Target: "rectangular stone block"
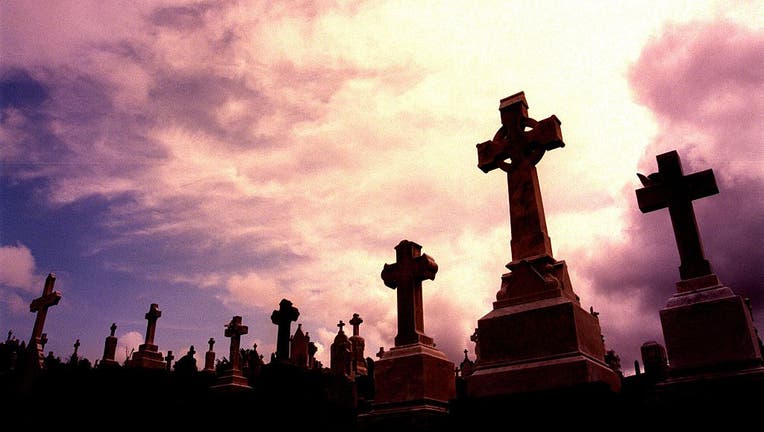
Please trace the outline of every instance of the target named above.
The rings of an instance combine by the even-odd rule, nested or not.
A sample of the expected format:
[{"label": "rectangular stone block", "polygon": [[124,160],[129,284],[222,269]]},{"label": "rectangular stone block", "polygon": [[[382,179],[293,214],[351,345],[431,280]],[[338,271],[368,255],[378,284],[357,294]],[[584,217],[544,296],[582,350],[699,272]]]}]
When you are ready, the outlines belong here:
[{"label": "rectangular stone block", "polygon": [[455,371],[454,364],[441,352],[432,347],[419,344],[414,344],[392,348],[382,359],[375,363],[375,383],[376,389],[375,406],[390,404],[400,404],[415,401],[433,401],[446,403],[455,397]]}]

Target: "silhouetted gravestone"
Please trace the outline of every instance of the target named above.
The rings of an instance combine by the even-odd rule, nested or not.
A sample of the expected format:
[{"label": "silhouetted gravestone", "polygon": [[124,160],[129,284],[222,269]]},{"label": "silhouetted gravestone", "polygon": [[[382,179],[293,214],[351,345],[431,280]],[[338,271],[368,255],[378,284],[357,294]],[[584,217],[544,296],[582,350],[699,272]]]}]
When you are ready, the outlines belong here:
[{"label": "silhouetted gravestone", "polygon": [[175,372],[182,375],[188,375],[192,374],[197,371],[197,363],[195,357],[196,352],[194,347],[192,344],[186,354],[179,359],[176,363],[174,367]]},{"label": "silhouetted gravestone", "polygon": [[524,93],[520,92],[500,101],[501,126],[492,140],[477,145],[479,168],[486,173],[497,168],[505,172],[507,176],[510,217],[512,261],[506,265],[510,272],[502,275],[502,282],[491,312],[479,319],[475,336],[477,358],[473,373],[465,379],[469,397],[489,397],[558,389],[603,382],[616,392],[620,386],[620,380],[604,361],[605,349],[597,316],[581,308],[578,296],[574,293],[565,262],[554,259],[546,224],[536,165],[548,150],[564,147],[559,120],[554,116],[538,121],[529,118]]},{"label": "silhouetted gravestone", "polygon": [[149,311],[144,315],[147,322],[147,326],[145,342],[139,346],[138,352],[133,353],[131,358],[126,362],[126,366],[131,367],[136,367],[154,369],[161,369],[165,368],[165,364],[162,353],[158,351],[158,346],[154,344],[157,320],[161,317],[162,313],[157,304],[151,304]]},{"label": "silhouetted gravestone", "polygon": [[657,381],[665,379],[668,374],[668,361],[666,351],[664,347],[655,341],[648,341],[643,344],[640,349],[641,353],[642,361],[645,370],[645,374],[652,380]]},{"label": "silhouetted gravestone", "polygon": [[118,366],[118,362],[115,360],[115,356],[118,340],[115,334],[117,328],[116,323],[113,323],[110,328],[111,334],[107,336],[105,340],[104,351],[102,359],[99,363],[99,367],[103,368],[106,367],[111,367]]},{"label": "silhouetted gravestone", "polygon": [[316,363],[315,354],[317,353],[318,349],[315,343],[313,342],[309,342],[308,345],[308,366],[311,370],[312,369],[316,368]]},{"label": "silhouetted gravestone", "polygon": [[228,391],[251,390],[247,378],[244,377],[241,370],[241,359],[240,340],[241,336],[248,333],[248,327],[243,325],[241,316],[234,316],[230,322],[226,325],[225,336],[230,338],[229,362],[228,369],[224,371],[218,379],[218,383],[213,389]]},{"label": "silhouetted gravestone", "polygon": [[279,304],[279,310],[274,310],[271,316],[272,323],[278,326],[276,359],[280,361],[288,361],[289,357],[289,344],[291,323],[295,321],[299,318],[299,310],[292,305],[292,302],[286,299],[282,299]]},{"label": "silhouetted gravestone", "polygon": [[204,372],[211,373],[215,373],[215,359],[216,355],[213,349],[215,342],[215,338],[210,338],[208,342],[209,346],[208,350],[205,354],[205,361]]},{"label": "silhouetted gravestone", "polygon": [[291,339],[290,361],[294,364],[301,367],[308,367],[308,344],[310,341],[309,337],[302,331],[302,324],[298,324],[298,327]]},{"label": "silhouetted gravestone", "polygon": [[30,304],[30,312],[36,312],[36,316],[32,334],[27,348],[30,354],[31,366],[38,370],[44,368],[44,354],[42,340],[43,330],[47,313],[49,307],[57,305],[60,301],[62,297],[61,293],[53,290],[55,284],[56,278],[55,274],[50,273],[46,279],[42,296],[33,300]]},{"label": "silhouetted gravestone", "polygon": [[74,365],[75,365],[79,362],[78,350],[80,343],[79,339],[76,339],[76,341],[73,345],[74,350],[70,358],[69,364]]},{"label": "silhouetted gravestone", "polygon": [[352,345],[343,330],[345,324],[341,319],[337,325],[339,330],[330,348],[330,368],[336,375],[344,375],[352,378],[351,367]]},{"label": "silhouetted gravestone", "polygon": [[264,357],[258,353],[257,349],[257,345],[255,342],[252,349],[249,352],[248,361],[248,365],[249,373],[248,375],[251,379],[256,378],[260,375],[264,363],[262,359]]},{"label": "silhouetted gravestone", "polygon": [[175,357],[173,354],[172,350],[168,350],[167,354],[164,359],[166,363],[166,370],[171,372],[172,368],[172,363]]},{"label": "silhouetted gravestone", "polygon": [[42,333],[40,340],[41,349],[44,351],[46,345],[48,341],[47,334],[48,333]]},{"label": "silhouetted gravestone", "polygon": [[384,265],[381,276],[386,286],[397,290],[398,334],[395,338],[395,347],[384,353],[374,367],[374,380],[375,394],[371,412],[360,419],[371,428],[383,427],[398,427],[419,428],[443,421],[449,400],[455,397],[455,383],[454,364],[440,351],[436,349],[432,339],[424,334],[422,295],[422,281],[426,279],[433,280],[438,269],[437,265],[431,257],[421,253],[421,245],[404,239],[396,247],[396,263]]},{"label": "silhouetted gravestone", "polygon": [[722,285],[705,257],[693,208],[692,201],[716,194],[718,190],[712,169],[684,176],[678,152],[672,151],[657,156],[658,172],[646,176],[638,174],[644,187],[635,191],[640,210],[645,213],[668,207],[680,258],[680,281],[676,283],[677,291],[660,312],[661,320],[671,375],[675,378],[685,375],[692,378],[680,378],[684,381],[712,379],[711,370],[727,369],[727,376],[731,371],[744,371],[747,376],[764,375],[762,355],[749,310],[744,299],[737,295],[728,287]]},{"label": "silhouetted gravestone", "polygon": [[363,376],[368,374],[364,355],[365,345],[365,340],[361,337],[359,328],[363,321],[359,314],[354,313],[349,323],[353,328],[353,335],[349,337],[350,342],[352,345],[352,371],[355,376]]}]

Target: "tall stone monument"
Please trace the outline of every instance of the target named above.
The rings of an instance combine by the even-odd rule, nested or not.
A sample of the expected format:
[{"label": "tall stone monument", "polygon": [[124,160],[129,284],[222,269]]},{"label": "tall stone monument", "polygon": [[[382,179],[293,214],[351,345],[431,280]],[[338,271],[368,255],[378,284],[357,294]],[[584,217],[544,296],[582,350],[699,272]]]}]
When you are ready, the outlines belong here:
[{"label": "tall stone monument", "polygon": [[422,246],[404,239],[396,247],[396,263],[384,265],[381,276],[386,286],[397,290],[398,333],[395,338],[395,346],[383,354],[380,360],[375,363],[374,376],[376,391],[372,414],[389,420],[398,419],[403,422],[409,421],[421,425],[445,414],[449,401],[455,397],[455,369],[444,353],[436,349],[432,338],[425,334],[424,327],[422,292],[422,280],[434,280],[438,267],[433,258],[421,252]]},{"label": "tall stone monument", "polygon": [[355,376],[364,376],[368,374],[364,353],[365,347],[365,342],[364,338],[360,336],[360,332],[359,328],[363,321],[363,320],[358,313],[354,313],[349,323],[353,328],[353,335],[349,337],[352,347],[352,357],[351,368]]},{"label": "tall stone monument", "polygon": [[486,173],[498,168],[506,173],[509,199],[512,261],[505,266],[511,271],[502,276],[501,287],[496,296],[492,311],[479,319],[475,336],[477,357],[472,374],[465,378],[469,397],[491,397],[568,388],[602,382],[615,391],[621,386],[618,377],[605,362],[605,349],[597,316],[583,309],[572,287],[565,261],[558,261],[553,256],[550,238],[548,234],[536,166],[547,151],[564,147],[559,121],[554,115],[540,121],[529,118],[525,93],[521,92],[501,100],[499,108],[502,125],[492,140],[478,144],[478,167]]},{"label": "tall stone monument", "polygon": [[336,375],[344,375],[350,378],[353,377],[351,369],[352,351],[352,345],[348,337],[344,332],[343,327],[346,325],[341,319],[337,325],[338,329],[338,333],[335,337],[333,342],[330,347],[330,368]]},{"label": "tall stone monument", "polygon": [[115,360],[115,356],[118,340],[115,334],[117,327],[116,323],[113,323],[110,328],[110,335],[106,337],[105,342],[103,355],[99,365],[101,368],[118,366],[120,364]]},{"label": "tall stone monument", "polygon": [[294,364],[298,366],[307,368],[308,364],[308,345],[310,341],[309,336],[304,333],[302,329],[302,324],[298,324],[298,327],[291,339],[291,344],[290,361]]},{"label": "tall stone monument", "polygon": [[224,371],[218,379],[218,384],[212,389],[225,391],[238,390],[250,390],[251,388],[246,377],[242,374],[241,362],[242,358],[240,348],[240,337],[248,333],[248,326],[242,325],[242,316],[234,316],[230,322],[226,325],[225,336],[230,338],[229,363],[228,369]]},{"label": "tall stone monument", "polygon": [[28,346],[31,362],[30,366],[34,369],[39,370],[44,367],[44,354],[43,331],[48,309],[49,307],[57,305],[60,301],[62,297],[61,293],[53,290],[56,279],[55,273],[50,273],[46,279],[43,292],[41,297],[34,299],[30,304],[30,312],[36,313],[35,321],[32,334]]},{"label": "tall stone monument", "polygon": [[215,339],[211,337],[208,342],[209,348],[205,355],[205,365],[203,371],[206,373],[215,373],[215,359],[216,355],[213,349],[215,343]]},{"label": "tall stone monument", "polygon": [[678,152],[672,151],[657,156],[658,172],[647,176],[638,174],[644,187],[635,191],[639,207],[643,214],[668,207],[680,259],[679,273],[681,278],[676,284],[676,292],[660,312],[660,317],[667,351],[670,377],[675,383],[684,380],[710,379],[714,372],[718,374],[741,373],[763,375],[764,371],[761,350],[749,310],[744,299],[722,284],[714,273],[704,253],[693,208],[692,201],[719,193],[712,169],[684,176]]},{"label": "tall stone monument", "polygon": [[147,322],[147,327],[145,340],[144,344],[140,345],[138,352],[133,353],[132,357],[125,365],[129,367],[138,367],[152,369],[165,369],[164,355],[158,351],[158,346],[154,344],[156,329],[156,322],[161,317],[162,313],[157,304],[151,304],[149,311],[144,315]]},{"label": "tall stone monument", "polygon": [[279,304],[279,310],[274,310],[271,316],[272,323],[278,325],[276,361],[289,362],[290,334],[291,323],[295,321],[299,318],[299,310],[293,306],[292,302],[286,299],[282,299]]}]

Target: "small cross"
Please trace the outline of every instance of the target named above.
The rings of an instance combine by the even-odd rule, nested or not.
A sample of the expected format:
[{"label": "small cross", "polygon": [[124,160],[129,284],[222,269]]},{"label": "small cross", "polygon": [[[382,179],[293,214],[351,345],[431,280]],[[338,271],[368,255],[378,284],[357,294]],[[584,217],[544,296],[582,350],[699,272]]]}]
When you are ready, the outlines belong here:
[{"label": "small cross", "polygon": [[48,342],[47,333],[42,333],[40,340],[40,343],[41,345],[43,351],[47,343]]},{"label": "small cross", "polygon": [[167,363],[166,364],[166,368],[169,372],[171,369],[172,362],[175,358],[172,351],[170,350],[169,350],[165,358],[164,358]]},{"label": "small cross", "polygon": [[339,329],[338,334],[344,333],[343,332],[343,327],[346,325],[341,319],[337,325],[337,326]]},{"label": "small cross", "polygon": [[209,351],[211,352],[213,351],[213,347],[215,343],[215,339],[211,337],[208,341],[209,347]]},{"label": "small cross", "polygon": [[110,328],[110,337],[114,337],[115,336],[115,332],[117,328],[117,327],[116,323],[112,323],[111,327]]},{"label": "small cross", "polygon": [[385,352],[383,347],[380,347],[378,352],[377,352],[375,356],[381,359],[384,355]]},{"label": "small cross", "polygon": [[353,336],[359,336],[359,325],[363,323],[363,319],[356,313],[354,313],[352,318],[349,322],[353,327]]},{"label": "small cross", "polygon": [[156,324],[157,320],[161,317],[162,313],[157,304],[151,304],[149,311],[145,314],[145,318],[148,322],[147,327],[145,342],[146,345],[154,345],[154,341],[156,328]]},{"label": "small cross", "polygon": [[692,201],[719,193],[712,169],[687,175],[683,174],[680,158],[676,150],[656,156],[659,171],[648,176],[638,175],[641,181],[645,187],[636,190],[637,199],[640,210],[645,213],[668,207],[681,263],[679,268],[681,280],[686,280],[713,274],[710,264],[705,258],[694,212]]},{"label": "small cross", "polygon": [[46,279],[42,296],[33,300],[30,304],[30,312],[35,312],[37,313],[34,325],[32,337],[30,344],[34,343],[40,339],[42,332],[48,308],[58,304],[62,297],[60,292],[53,290],[55,284],[56,278],[55,274],[50,273]]},{"label": "small cross", "polygon": [[292,302],[286,299],[282,299],[279,304],[279,310],[274,310],[271,316],[272,323],[278,326],[276,359],[285,361],[289,359],[289,342],[291,330],[291,323],[295,321],[299,318],[299,310],[293,306]]},{"label": "small cross", "polygon": [[231,370],[236,371],[240,371],[240,360],[241,356],[240,349],[240,336],[248,334],[248,326],[242,325],[242,316],[234,316],[228,325],[226,325],[225,336],[231,338],[230,347],[230,352]]},{"label": "small cross", "polygon": [[427,279],[434,280],[438,267],[436,262],[430,256],[421,253],[421,246],[408,240],[403,240],[395,247],[396,253],[396,263],[384,265],[381,276],[386,286],[397,290],[398,334],[395,338],[395,345],[398,346],[416,343],[433,344],[433,340],[424,334],[424,326],[422,292],[422,281]]},{"label": "small cross", "polygon": [[78,349],[80,345],[80,343],[79,339],[76,339],[76,341],[73,346],[74,347],[74,351],[73,355],[76,356],[77,356],[78,352]]}]

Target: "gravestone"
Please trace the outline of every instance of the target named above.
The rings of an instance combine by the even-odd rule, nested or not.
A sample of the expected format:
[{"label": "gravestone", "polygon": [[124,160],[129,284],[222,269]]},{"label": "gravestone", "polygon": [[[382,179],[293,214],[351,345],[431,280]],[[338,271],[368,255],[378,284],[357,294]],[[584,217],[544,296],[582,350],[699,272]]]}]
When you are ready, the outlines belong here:
[{"label": "gravestone", "polygon": [[471,339],[476,342],[477,357],[472,374],[466,377],[467,393],[472,398],[502,396],[563,389],[603,383],[615,392],[620,388],[620,380],[605,362],[605,349],[597,316],[583,309],[578,296],[574,293],[565,261],[559,261],[554,258],[546,221],[536,166],[547,151],[564,147],[559,120],[554,115],[540,121],[529,118],[525,93],[521,92],[501,100],[499,108],[502,125],[492,140],[478,144],[478,167],[486,173],[499,167],[507,175],[511,236],[510,247],[512,259],[506,266],[511,272],[504,274],[491,312],[479,319],[476,334]]},{"label": "gravestone", "polygon": [[99,364],[99,368],[114,367],[119,366],[119,364],[115,359],[116,350],[118,341],[118,338],[114,335],[117,328],[116,323],[113,323],[110,328],[110,335],[106,337],[105,342],[103,356]]},{"label": "gravestone", "polygon": [[76,341],[73,345],[74,350],[71,356],[70,357],[69,364],[72,365],[77,365],[79,361],[78,350],[80,343],[79,339],[76,339]]},{"label": "gravestone", "polygon": [[352,351],[352,345],[342,328],[346,325],[341,319],[337,325],[339,330],[330,347],[330,368],[336,375],[343,375],[351,378],[353,377],[351,369]]},{"label": "gravestone", "polygon": [[688,380],[710,379],[707,371],[725,369],[727,374],[738,371],[751,375],[764,373],[762,355],[750,313],[745,300],[719,281],[704,253],[694,212],[692,201],[716,194],[718,190],[713,172],[709,169],[696,173],[684,175],[677,151],[657,155],[658,172],[646,176],[638,174],[644,187],[635,191],[640,210],[645,213],[668,208],[680,259],[679,273],[681,278],[676,284],[676,292],[668,301],[660,313],[669,366],[669,373],[676,382],[686,376]]},{"label": "gravestone", "polygon": [[[33,300],[30,304],[30,312],[36,313],[35,321],[31,338],[27,347],[29,354],[30,364],[33,369],[38,370],[44,368],[44,355],[43,330],[47,313],[49,307],[57,305],[60,301],[62,297],[61,293],[53,290],[56,279],[55,273],[50,273],[46,279],[43,292],[41,296]],[[44,341],[47,342],[47,336]]]},{"label": "gravestone", "polygon": [[315,354],[317,353],[318,349],[318,348],[314,342],[309,342],[308,345],[308,356],[309,354],[308,365],[309,369],[313,369],[317,368],[317,363],[321,363],[315,359]]},{"label": "gravestone", "polygon": [[298,324],[298,327],[291,339],[291,345],[290,360],[294,365],[307,368],[308,364],[308,345],[311,339],[302,331],[302,324]]},{"label": "gravestone", "polygon": [[374,374],[375,395],[371,413],[362,420],[378,426],[386,424],[393,428],[407,424],[420,427],[444,421],[449,401],[456,396],[454,365],[440,350],[436,349],[432,338],[425,334],[422,295],[422,280],[434,280],[438,267],[433,258],[421,252],[422,246],[404,239],[396,247],[396,263],[384,265],[381,276],[386,286],[397,290],[398,332],[395,338],[395,346],[387,351],[380,350],[381,359],[375,363]]},{"label": "gravestone", "polygon": [[354,376],[366,376],[368,373],[366,365],[364,353],[365,347],[365,342],[364,338],[360,336],[360,332],[359,328],[363,321],[363,320],[358,313],[354,313],[349,323],[353,328],[353,335],[349,337],[352,347],[352,362],[351,366]]},{"label": "gravestone", "polygon": [[174,367],[175,373],[186,376],[192,375],[194,373],[198,370],[197,366],[197,362],[195,356],[196,352],[194,347],[192,344],[186,354],[179,359],[176,363]]},{"label": "gravestone", "polygon": [[162,313],[157,304],[151,304],[149,311],[144,315],[147,322],[147,326],[145,342],[139,346],[139,350],[131,355],[133,356],[126,363],[126,367],[135,367],[153,369],[165,369],[164,356],[158,350],[158,346],[154,344],[156,329],[156,322],[161,317]]},{"label": "gravestone", "polygon": [[209,346],[208,350],[205,354],[205,365],[203,371],[207,373],[215,373],[215,359],[216,355],[213,349],[215,343],[215,339],[211,337],[208,342]]},{"label": "gravestone", "polygon": [[293,306],[292,302],[286,299],[282,299],[279,304],[279,309],[272,312],[271,319],[272,323],[278,325],[276,361],[287,362],[289,359],[289,346],[291,329],[291,323],[295,321],[299,318],[299,310]]},{"label": "gravestone", "polygon": [[218,384],[212,387],[215,391],[232,391],[251,390],[247,378],[242,374],[241,363],[241,355],[240,342],[241,336],[248,334],[248,327],[243,325],[241,316],[234,316],[230,322],[226,325],[225,336],[230,338],[229,361],[228,369],[225,370],[218,379]]}]

